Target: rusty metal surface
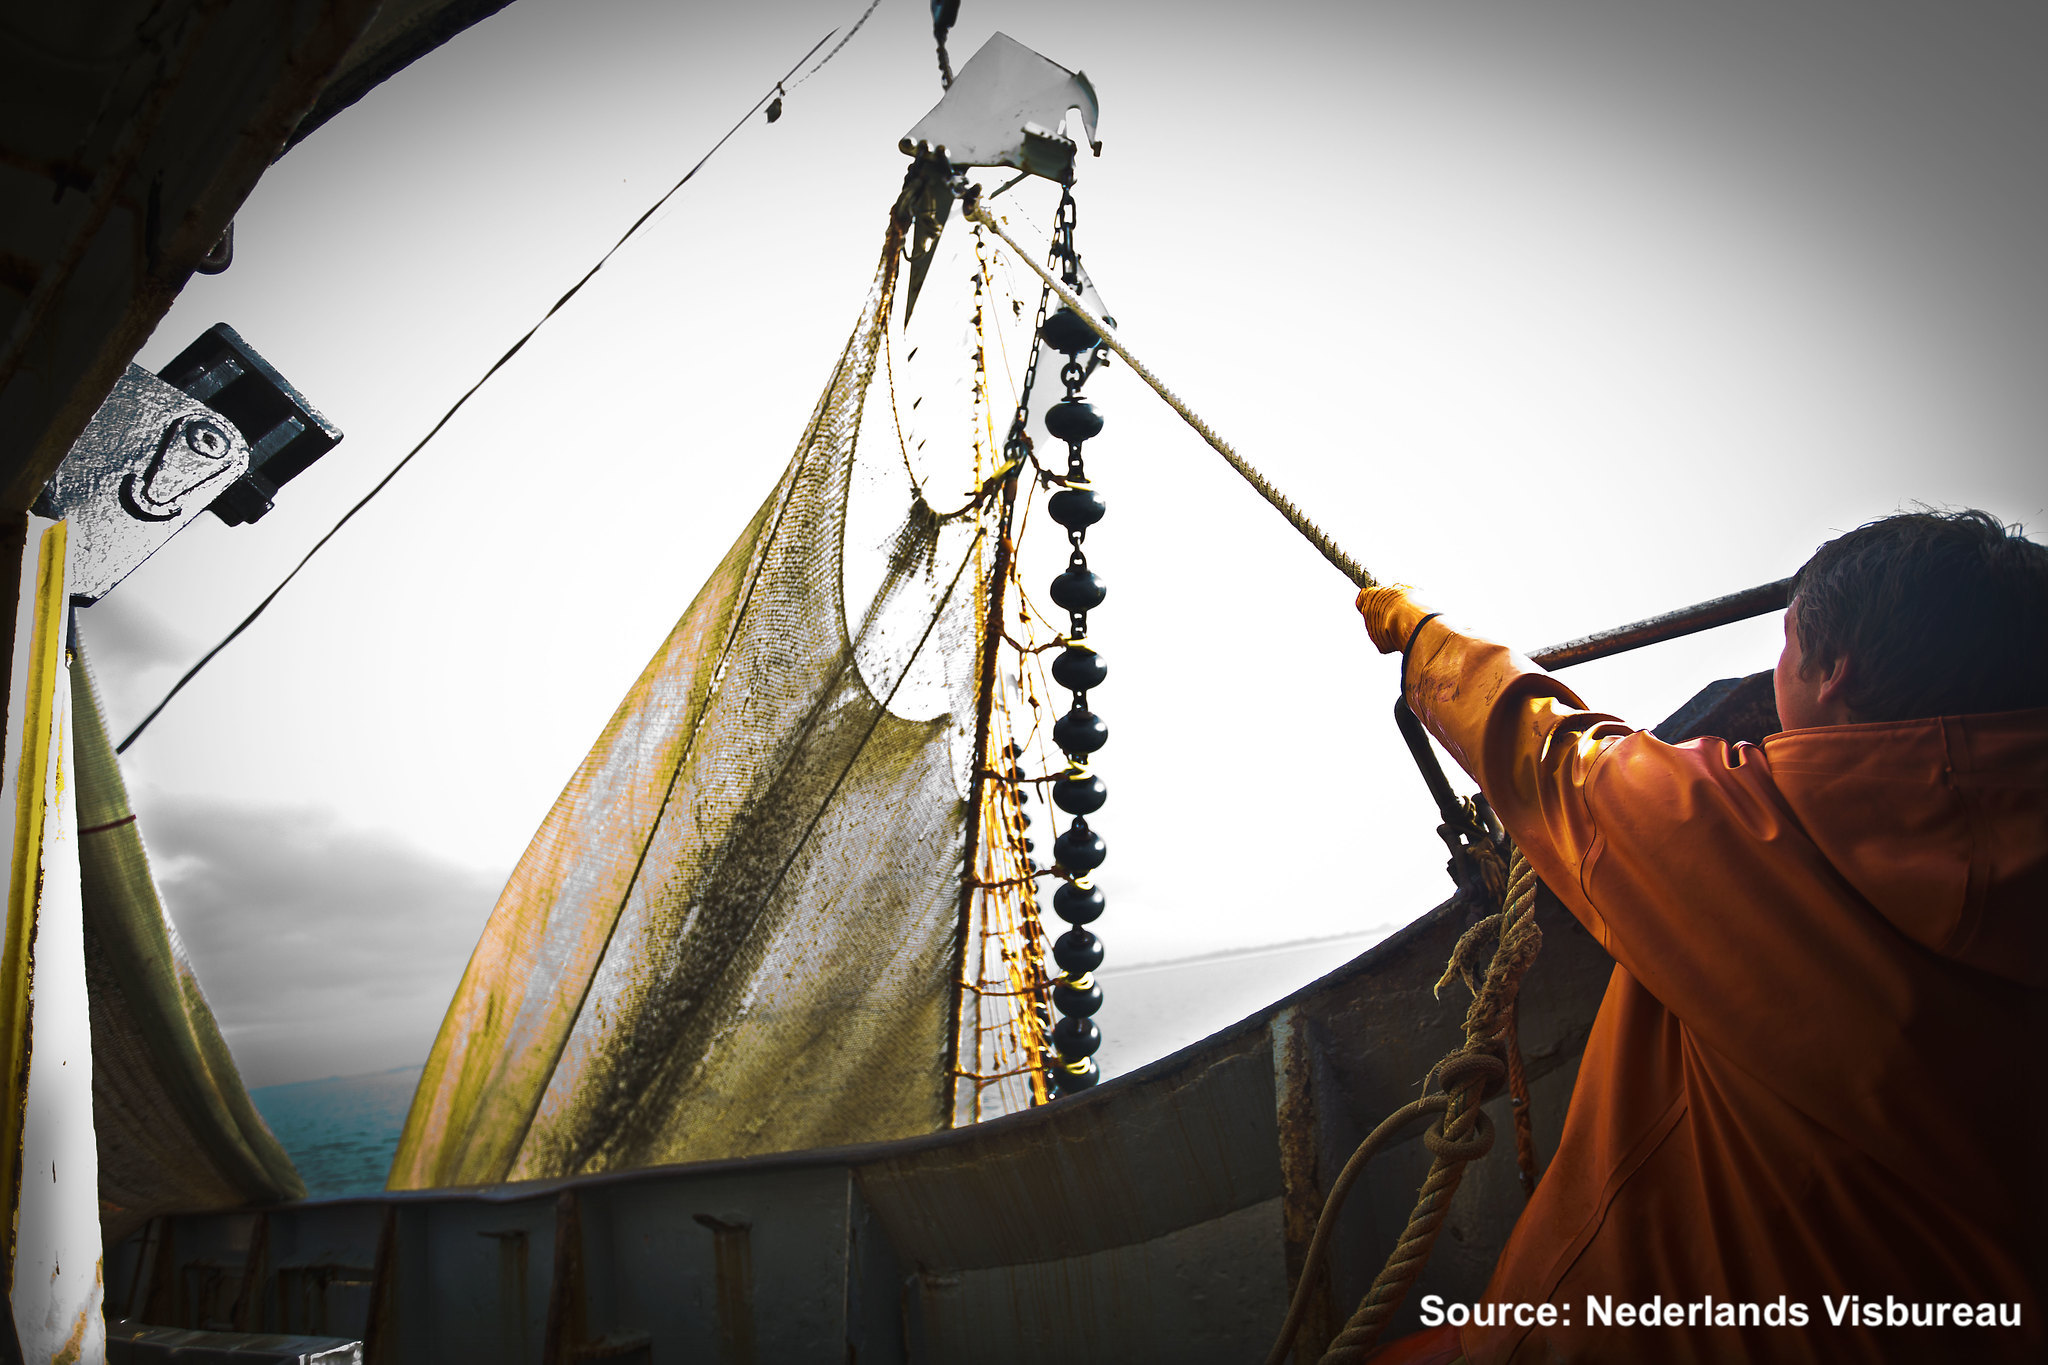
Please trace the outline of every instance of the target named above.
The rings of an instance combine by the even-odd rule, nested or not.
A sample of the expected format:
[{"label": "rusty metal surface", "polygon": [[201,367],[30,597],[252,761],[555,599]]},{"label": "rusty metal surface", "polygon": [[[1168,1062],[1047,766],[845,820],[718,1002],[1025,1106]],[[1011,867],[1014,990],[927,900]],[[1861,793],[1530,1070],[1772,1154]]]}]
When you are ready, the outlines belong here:
[{"label": "rusty metal surface", "polygon": [[1552,671],[1784,609],[1789,602],[1792,579],[1786,578],[1535,651],[1528,656],[1533,662]]},{"label": "rusty metal surface", "polygon": [[960,1269],[1044,1261],[1142,1242],[1280,1195],[1269,1046],[1260,1027],[1239,1027],[1194,1050],[1180,1068],[1146,1067],[1125,1083],[959,1133],[955,1142],[865,1162],[856,1168],[862,1190],[906,1260]]},{"label": "rusty metal surface", "polygon": [[157,1328],[117,1322],[109,1325],[106,1359],[109,1365],[192,1365],[196,1362],[231,1362],[249,1365],[362,1365],[361,1343],[341,1339],[298,1335],[205,1332],[195,1329]]},{"label": "rusty metal surface", "polygon": [[1281,1201],[1278,1197],[1142,1242],[1057,1260],[970,1269],[927,1270],[914,1277],[909,1359],[999,1365],[1037,1365],[1049,1359],[1117,1365],[1141,1361],[1170,1361],[1196,1365],[1241,1365],[1260,1358],[1285,1310],[1287,1289],[1281,1263]]},{"label": "rusty metal surface", "polygon": [[749,1364],[758,1361],[845,1360],[852,1208],[847,1170],[828,1166],[787,1171],[760,1182],[737,1175],[633,1184],[583,1191],[587,1330],[591,1339],[646,1334],[663,1357]]},{"label": "rusty metal surface", "polygon": [[[1283,1187],[1282,1222],[1286,1284],[1290,1298],[1297,1288],[1334,1172],[1323,1178],[1315,1084],[1319,1067],[1313,1020],[1292,1006],[1275,1014],[1269,1031],[1273,1044],[1278,1156]],[[1335,1311],[1328,1265],[1325,1261],[1297,1332],[1292,1358],[1301,1365],[1314,1365],[1341,1323]]]},{"label": "rusty metal surface", "polygon": [[328,1207],[308,1206],[292,1217],[272,1217],[270,1228],[270,1279],[263,1317],[276,1330],[322,1335],[361,1331],[368,1320],[375,1275],[375,1255],[382,1219],[377,1209],[361,1206]]},{"label": "rusty metal surface", "polygon": [[[1318,1188],[1325,1188],[1364,1136],[1385,1115],[1414,1097],[1428,1068],[1462,1041],[1463,998],[1454,988],[1437,1000],[1431,988],[1458,934],[1484,911],[1478,903],[1459,896],[1298,997],[1293,1014],[1308,1024],[1307,1083],[1315,1098],[1313,1131],[1297,1140],[1314,1146]],[[1536,912],[1545,934],[1544,950],[1524,989],[1520,1030],[1528,1065],[1539,1154],[1546,1161],[1555,1144],[1592,1017],[1612,963],[1560,905],[1546,896]],[[1476,1298],[1524,1201],[1506,1142],[1469,1169],[1430,1264],[1388,1331],[1391,1336],[1414,1326],[1421,1294]],[[1416,1129],[1382,1153],[1351,1195],[1332,1240],[1330,1278],[1335,1322],[1349,1316],[1400,1234],[1431,1160]],[[1492,1101],[1498,1131],[1509,1127],[1506,1097]],[[1366,980],[1342,980],[1367,961],[1375,967]]]}]

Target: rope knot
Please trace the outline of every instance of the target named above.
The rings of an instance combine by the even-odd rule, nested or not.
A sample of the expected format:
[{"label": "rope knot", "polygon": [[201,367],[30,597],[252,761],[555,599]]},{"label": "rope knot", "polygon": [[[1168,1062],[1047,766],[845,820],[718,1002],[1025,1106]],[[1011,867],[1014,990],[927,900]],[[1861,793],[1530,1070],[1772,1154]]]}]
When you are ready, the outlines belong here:
[{"label": "rope knot", "polygon": [[1484,1083],[1475,1099],[1481,1104],[1498,1093],[1507,1075],[1507,1064],[1498,1053],[1498,1042],[1488,1041],[1471,1045],[1449,1055],[1436,1065],[1425,1084],[1434,1081],[1448,1095],[1465,1090],[1475,1082]]},{"label": "rope knot", "polygon": [[1438,1161],[1464,1163],[1486,1155],[1493,1146],[1495,1131],[1491,1118],[1484,1109],[1476,1107],[1467,1111],[1473,1119],[1470,1128],[1462,1137],[1453,1136],[1446,1131],[1451,1119],[1425,1129],[1422,1135],[1422,1142]]},{"label": "rope knot", "polygon": [[[1394,1125],[1434,1111],[1442,1117],[1423,1130],[1422,1140],[1433,1159],[1406,1229],[1358,1308],[1321,1357],[1321,1365],[1362,1365],[1427,1261],[1467,1164],[1491,1151],[1496,1129],[1482,1105],[1509,1082],[1520,1106],[1526,1090],[1513,1028],[1519,983],[1538,953],[1543,938],[1534,918],[1537,877],[1519,850],[1481,845],[1473,849],[1487,888],[1497,890],[1499,908],[1460,935],[1436,992],[1456,977],[1474,996],[1464,1018],[1464,1043],[1432,1068],[1423,1088],[1440,1087],[1403,1107],[1362,1143],[1333,1187],[1307,1257],[1310,1266],[1319,1262],[1335,1205],[1366,1160]],[[1282,1362],[1300,1322],[1311,1277],[1305,1265],[1291,1310],[1267,1365]],[[1533,1155],[1525,1106],[1515,1110],[1518,1164],[1526,1187],[1532,1185]],[[1512,854],[1511,866],[1501,868],[1502,853]]]}]

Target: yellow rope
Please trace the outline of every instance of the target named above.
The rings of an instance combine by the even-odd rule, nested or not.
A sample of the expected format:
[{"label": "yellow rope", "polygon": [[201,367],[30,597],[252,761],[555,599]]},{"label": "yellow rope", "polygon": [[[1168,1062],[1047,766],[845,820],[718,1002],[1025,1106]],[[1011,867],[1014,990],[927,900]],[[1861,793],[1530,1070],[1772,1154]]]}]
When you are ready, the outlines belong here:
[{"label": "yellow rope", "polygon": [[970,199],[965,206],[966,216],[994,232],[1022,262],[1037,274],[1069,310],[1099,336],[1106,347],[1117,355],[1239,473],[1270,504],[1327,559],[1360,588],[1378,587],[1378,581],[1351,557],[1169,389],[1113,335],[1108,326],[1092,315],[1080,299],[1009,235],[979,199]]}]

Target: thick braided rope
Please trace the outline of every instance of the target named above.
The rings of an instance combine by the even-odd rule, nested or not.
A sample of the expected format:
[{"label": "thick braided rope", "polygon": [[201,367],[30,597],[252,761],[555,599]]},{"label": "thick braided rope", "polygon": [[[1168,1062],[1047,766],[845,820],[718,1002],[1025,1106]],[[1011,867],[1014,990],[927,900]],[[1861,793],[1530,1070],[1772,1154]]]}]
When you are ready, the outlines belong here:
[{"label": "thick braided rope", "polygon": [[1383,1145],[1414,1121],[1446,1111],[1452,1097],[1441,1093],[1421,1097],[1391,1114],[1357,1148],[1331,1186],[1303,1262],[1302,1269],[1286,1320],[1264,1365],[1283,1365],[1313,1297],[1313,1289],[1336,1225],[1336,1215],[1354,1183]]},{"label": "thick braided rope", "polygon": [[990,229],[1018,258],[1043,280],[1053,293],[1178,414],[1248,482],[1271,505],[1328,560],[1360,588],[1378,587],[1379,581],[1341,549],[1335,542],[1170,390],[1115,337],[1107,325],[1092,315],[1079,298],[1007,233],[992,214],[979,200],[971,200],[966,207],[966,216]]},{"label": "thick braided rope", "polygon": [[1517,1169],[1526,1199],[1532,1197],[1538,1176],[1530,1093],[1518,1037],[1518,1011],[1511,1011],[1505,1033],[1510,1099],[1512,1110]]},{"label": "thick braided rope", "polygon": [[1537,1173],[1529,1090],[1518,1035],[1518,983],[1541,947],[1541,933],[1534,921],[1534,900],[1538,882],[1532,870],[1516,849],[1514,866],[1502,902],[1511,921],[1503,934],[1503,947],[1508,933],[1516,935],[1513,951],[1521,965],[1507,964],[1513,975],[1513,987],[1504,1007],[1500,1007],[1500,1035],[1505,1051],[1511,1100],[1518,1176],[1526,1198],[1533,1196]]},{"label": "thick braided rope", "polygon": [[1321,1365],[1362,1365],[1426,1263],[1467,1163],[1492,1148],[1492,1128],[1480,1106],[1486,1081],[1506,1070],[1494,1053],[1508,1029],[1521,978],[1536,957],[1543,938],[1534,918],[1537,879],[1519,849],[1515,850],[1502,911],[1462,936],[1445,975],[1464,974],[1462,956],[1489,921],[1499,927],[1494,955],[1467,1011],[1464,1046],[1438,1066],[1437,1077],[1452,1097],[1440,1130],[1427,1130],[1423,1138],[1435,1157],[1399,1243],[1355,1312],[1321,1358]]}]

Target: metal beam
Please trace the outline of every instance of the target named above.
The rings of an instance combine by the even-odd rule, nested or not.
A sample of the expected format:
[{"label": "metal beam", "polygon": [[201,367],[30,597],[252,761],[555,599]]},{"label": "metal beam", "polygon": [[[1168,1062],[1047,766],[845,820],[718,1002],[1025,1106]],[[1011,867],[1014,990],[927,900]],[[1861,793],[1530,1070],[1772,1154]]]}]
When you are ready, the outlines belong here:
[{"label": "metal beam", "polygon": [[1602,658],[1786,608],[1793,579],[1786,578],[1539,650],[1528,655],[1532,661],[1551,671]]},{"label": "metal beam", "polygon": [[131,0],[86,0],[71,6],[14,6],[0,40],[17,104],[35,109],[37,118],[11,120],[0,133],[0,161],[19,172],[0,179],[0,510],[26,510],[232,217],[377,9],[375,0],[173,0],[150,6]]}]

